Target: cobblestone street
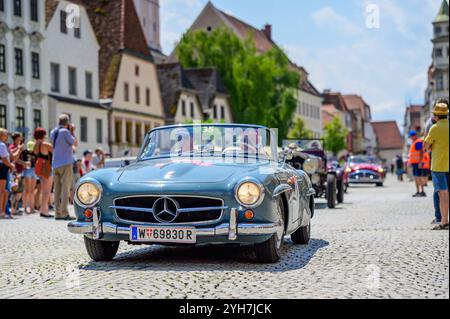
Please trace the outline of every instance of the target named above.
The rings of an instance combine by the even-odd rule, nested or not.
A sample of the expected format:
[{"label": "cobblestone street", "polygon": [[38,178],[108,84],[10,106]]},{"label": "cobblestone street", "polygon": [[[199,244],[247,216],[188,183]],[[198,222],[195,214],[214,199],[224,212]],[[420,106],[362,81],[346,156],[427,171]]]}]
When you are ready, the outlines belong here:
[{"label": "cobblestone street", "polygon": [[431,231],[432,209],[431,184],[428,188],[429,197],[425,199],[412,199],[411,195],[415,190],[412,183],[399,183],[390,177],[383,189],[370,186],[358,186],[350,188],[345,204],[334,210],[326,209],[324,200],[317,201],[316,217],[313,221],[313,239],[309,246],[294,246],[291,241],[287,240],[282,261],[273,265],[262,265],[256,263],[250,249],[207,247],[198,248],[132,247],[122,243],[117,257],[113,263],[96,263],[89,260],[81,237],[69,234],[65,227],[67,223],[43,220],[36,216],[24,216],[12,221],[0,220],[0,298],[157,298],[285,298],[449,298],[449,231]]}]

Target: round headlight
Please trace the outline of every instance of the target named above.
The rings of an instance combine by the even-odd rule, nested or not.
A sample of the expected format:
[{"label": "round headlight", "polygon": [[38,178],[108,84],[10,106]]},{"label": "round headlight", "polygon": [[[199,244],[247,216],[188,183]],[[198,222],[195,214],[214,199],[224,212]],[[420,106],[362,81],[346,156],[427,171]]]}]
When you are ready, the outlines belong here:
[{"label": "round headlight", "polygon": [[307,159],[304,163],[303,165],[303,169],[306,173],[311,174],[315,173],[316,172],[318,168],[318,164],[315,160],[311,159]]},{"label": "round headlight", "polygon": [[100,184],[92,181],[88,181],[79,185],[77,189],[75,198],[78,205],[84,207],[91,207],[96,205],[100,201],[102,194],[102,188]]},{"label": "round headlight", "polygon": [[248,181],[242,183],[237,187],[236,192],[236,199],[242,206],[247,207],[253,207],[257,205],[261,200],[263,196],[262,186],[254,182]]}]

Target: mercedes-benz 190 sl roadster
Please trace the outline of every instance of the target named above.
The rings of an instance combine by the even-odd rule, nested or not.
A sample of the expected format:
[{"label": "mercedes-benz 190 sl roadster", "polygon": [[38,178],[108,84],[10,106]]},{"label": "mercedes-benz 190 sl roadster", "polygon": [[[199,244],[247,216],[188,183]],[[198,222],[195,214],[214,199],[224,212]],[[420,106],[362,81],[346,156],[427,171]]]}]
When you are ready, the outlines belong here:
[{"label": "mercedes-benz 190 sl roadster", "polygon": [[270,263],[279,261],[284,237],[289,234],[294,244],[309,244],[311,222],[314,212],[314,190],[308,174],[293,168],[282,159],[278,159],[276,134],[272,130],[258,126],[215,124],[170,126],[157,128],[147,134],[139,155],[135,161],[125,163],[122,167],[99,170],[90,173],[81,179],[75,190],[75,208],[77,220],[68,224],[69,232],[83,235],[88,254],[95,261],[110,261],[116,256],[121,240],[131,244],[189,245],[212,244],[253,245],[258,262]]}]

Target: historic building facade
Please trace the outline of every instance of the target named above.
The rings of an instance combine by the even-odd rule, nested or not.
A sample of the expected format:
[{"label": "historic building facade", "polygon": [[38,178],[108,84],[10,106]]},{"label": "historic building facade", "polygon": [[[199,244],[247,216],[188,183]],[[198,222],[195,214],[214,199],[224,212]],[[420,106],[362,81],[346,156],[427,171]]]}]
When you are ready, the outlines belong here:
[{"label": "historic building facade", "polygon": [[48,127],[46,85],[46,74],[43,69],[43,45],[45,30],[45,1],[40,0],[20,1],[12,1],[0,0],[0,127],[6,128],[11,131],[21,131],[28,137],[36,127]]},{"label": "historic building facade", "polygon": [[443,0],[437,16],[433,22],[433,37],[432,41],[433,45],[432,59],[432,63],[428,71],[428,85],[425,94],[425,100],[424,117],[426,121],[431,115],[431,111],[436,101],[441,98],[449,99],[449,7],[447,0]]},{"label": "historic building facade", "polygon": [[109,143],[112,157],[120,157],[126,155],[133,156],[137,155],[146,133],[153,128],[164,125],[164,111],[159,86],[156,66],[135,8],[134,0],[96,1],[83,0],[101,48],[99,68],[100,72],[99,81],[101,103],[110,108],[109,121]]},{"label": "historic building facade", "polygon": [[48,85],[49,89],[49,96],[48,103],[50,127],[56,127],[59,114],[68,114],[76,127],[76,135],[79,141],[79,146],[76,154],[80,157],[84,150],[102,147],[105,151],[109,149],[108,140],[108,108],[100,104],[99,97],[99,53],[100,47],[84,6],[80,5],[79,10],[80,15],[75,28],[69,28],[66,22],[68,7],[72,2],[65,1],[47,0],[47,13],[49,17],[47,29],[47,38],[45,42],[46,62],[46,69],[49,73]]}]

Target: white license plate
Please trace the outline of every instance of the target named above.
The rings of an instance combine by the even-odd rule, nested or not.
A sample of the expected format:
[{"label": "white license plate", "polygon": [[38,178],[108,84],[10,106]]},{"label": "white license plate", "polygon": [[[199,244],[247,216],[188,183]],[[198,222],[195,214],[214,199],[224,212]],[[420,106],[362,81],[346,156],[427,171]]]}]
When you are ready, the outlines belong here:
[{"label": "white license plate", "polygon": [[196,232],[195,228],[169,227],[153,227],[131,226],[130,240],[133,242],[149,242],[172,243],[179,243],[196,244]]}]

